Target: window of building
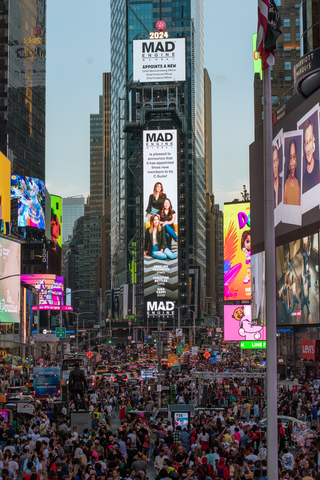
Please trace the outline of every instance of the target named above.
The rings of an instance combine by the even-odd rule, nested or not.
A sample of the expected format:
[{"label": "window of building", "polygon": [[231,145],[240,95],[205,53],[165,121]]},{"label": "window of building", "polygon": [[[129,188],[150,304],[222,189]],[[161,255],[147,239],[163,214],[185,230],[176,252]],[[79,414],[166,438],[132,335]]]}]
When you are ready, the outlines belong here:
[{"label": "window of building", "polygon": [[285,81],[291,81],[292,79],[292,77],[290,76],[285,76]]},{"label": "window of building", "polygon": [[290,27],[290,19],[286,18],[283,20],[283,23],[284,27]]},{"label": "window of building", "polygon": [[296,33],[296,41],[300,41],[300,33]]},{"label": "window of building", "polygon": [[296,17],[295,22],[296,27],[300,27],[300,20],[301,19],[297,18]]},{"label": "window of building", "polygon": [[300,8],[300,4],[298,2],[296,5],[295,3],[295,8]]},{"label": "window of building", "polygon": [[291,70],[291,62],[285,62],[285,70]]},{"label": "window of building", "polygon": [[281,0],[275,0],[276,7],[277,6],[281,6]]},{"label": "window of building", "polygon": [[291,38],[290,33],[284,33],[284,41],[290,41]]}]

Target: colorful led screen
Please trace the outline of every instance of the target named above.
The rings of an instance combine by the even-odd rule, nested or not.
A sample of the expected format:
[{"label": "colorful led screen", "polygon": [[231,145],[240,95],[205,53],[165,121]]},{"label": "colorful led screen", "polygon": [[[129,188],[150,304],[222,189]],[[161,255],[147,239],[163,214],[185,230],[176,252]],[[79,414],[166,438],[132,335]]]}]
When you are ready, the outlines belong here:
[{"label": "colorful led screen", "polygon": [[20,244],[2,236],[0,238],[0,304],[0,323],[20,323],[20,271],[21,261]]},{"label": "colorful led screen", "polygon": [[156,314],[159,310],[163,313],[168,312],[174,313],[174,304],[178,297],[178,195],[177,130],[149,130],[143,132],[143,168],[144,190],[144,208],[145,212],[144,225],[144,291],[147,314]]},{"label": "colorful led screen", "polygon": [[62,246],[62,198],[58,196],[51,195],[51,235],[50,239],[56,245]]},{"label": "colorful led screen", "polygon": [[251,299],[251,240],[250,217],[250,202],[238,202],[240,203],[224,204],[224,301],[239,301]]},{"label": "colorful led screen", "polygon": [[241,341],[266,340],[266,328],[265,326],[252,321],[251,309],[251,305],[224,305],[224,341]]},{"label": "colorful led screen", "polygon": [[276,248],[276,269],[277,291],[277,324],[282,325],[317,324],[319,320],[319,234],[314,234],[280,246]]},{"label": "colorful led screen", "polygon": [[[64,306],[63,296],[64,290],[64,277],[54,275],[46,274],[37,274],[33,275],[21,275],[21,281],[25,283],[33,286],[39,293],[39,310],[60,310],[60,298],[62,301],[62,310],[72,310],[72,307]],[[32,308],[37,310],[37,305]]]},{"label": "colorful led screen", "polygon": [[18,227],[36,227],[40,229],[45,229],[45,185],[44,181],[30,177],[15,175],[11,175],[11,199],[18,199]]}]

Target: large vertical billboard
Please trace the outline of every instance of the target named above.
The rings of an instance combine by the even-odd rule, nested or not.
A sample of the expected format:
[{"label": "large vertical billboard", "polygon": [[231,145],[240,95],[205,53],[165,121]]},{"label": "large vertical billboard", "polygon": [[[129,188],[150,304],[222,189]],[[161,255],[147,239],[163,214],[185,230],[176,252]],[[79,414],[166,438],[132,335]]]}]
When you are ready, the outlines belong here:
[{"label": "large vertical billboard", "polygon": [[[0,151],[0,213],[0,220],[3,220],[4,225],[7,222],[11,222],[11,195],[10,191],[11,185],[11,163]],[[10,232],[6,231],[7,235]]]},{"label": "large vertical billboard", "polygon": [[177,130],[145,130],[143,134],[143,170],[144,192],[144,208],[145,212],[144,225],[144,282],[145,310],[147,314],[174,312],[174,304],[178,297],[178,182],[177,147]]},{"label": "large vertical billboard", "polygon": [[0,319],[0,323],[20,323],[20,279],[21,257],[20,244],[10,239],[5,238],[1,235],[0,240]]},{"label": "large vertical billboard", "polygon": [[50,240],[54,243],[55,247],[58,246],[62,247],[62,198],[58,196],[51,195],[51,233]]},{"label": "large vertical billboard", "polygon": [[276,248],[277,311],[277,325],[317,324],[319,320],[319,234],[317,233],[280,246]]},{"label": "large vertical billboard", "polygon": [[266,325],[266,297],[265,274],[265,252],[260,252],[260,253],[252,255],[251,260],[251,294],[252,316],[253,321],[260,325]]},{"label": "large vertical billboard", "polygon": [[224,204],[224,301],[239,301],[251,299],[251,239],[250,216],[250,202],[237,202],[239,203]]},{"label": "large vertical billboard", "polygon": [[[180,82],[186,80],[186,47],[185,38],[158,38],[154,39],[133,40],[133,81],[142,83],[163,82]],[[158,35],[165,34],[162,32],[157,32]]]},{"label": "large vertical billboard", "polygon": [[36,227],[40,229],[45,229],[45,186],[44,181],[31,177],[26,176],[12,175],[11,178],[11,199],[18,199],[18,227]]}]

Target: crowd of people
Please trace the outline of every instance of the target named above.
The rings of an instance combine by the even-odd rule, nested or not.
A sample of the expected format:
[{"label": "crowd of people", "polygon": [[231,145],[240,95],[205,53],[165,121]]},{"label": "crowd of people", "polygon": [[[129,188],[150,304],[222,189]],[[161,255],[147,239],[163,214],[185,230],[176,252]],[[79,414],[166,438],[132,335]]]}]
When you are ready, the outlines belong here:
[{"label": "crowd of people", "polygon": [[[263,384],[259,379],[236,376],[230,379],[220,378],[202,381],[193,373],[205,370],[205,362],[201,361],[186,373],[167,368],[162,384],[168,386],[161,398],[162,408],[168,403],[188,404],[195,401],[199,404],[188,421],[174,424],[169,414],[157,417],[155,413],[159,410],[158,393],[150,381],[115,387],[110,385],[101,375],[96,377],[95,389],[87,398],[87,404],[91,417],[91,428],[81,429],[71,423],[71,413],[74,408],[74,402],[62,404],[55,398],[50,397],[43,401],[41,411],[33,416],[19,416],[7,425],[0,416],[0,480],[123,480],[212,480],[219,478],[230,480],[267,479],[267,435],[265,421],[267,406],[264,400]],[[302,387],[279,387],[279,415],[291,416],[306,423],[301,429],[298,422],[278,423],[279,455],[278,462],[280,479],[301,480],[320,479],[320,394],[318,384],[305,381]],[[106,362],[122,361],[124,352],[109,348],[104,357]],[[220,370],[228,370],[227,363],[220,365]],[[312,431],[312,436],[304,436],[304,430]],[[3,374],[3,382],[8,381]]]}]

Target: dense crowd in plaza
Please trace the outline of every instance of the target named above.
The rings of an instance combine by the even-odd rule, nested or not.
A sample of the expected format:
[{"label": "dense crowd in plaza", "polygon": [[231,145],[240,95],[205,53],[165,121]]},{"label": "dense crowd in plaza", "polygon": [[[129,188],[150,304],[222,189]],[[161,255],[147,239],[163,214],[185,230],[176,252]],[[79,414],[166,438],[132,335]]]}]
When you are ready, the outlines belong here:
[{"label": "dense crowd in plaza", "polygon": [[[154,415],[159,409],[157,389],[151,387],[152,382],[140,381],[115,388],[103,376],[96,375],[94,391],[86,396],[87,406],[91,416],[91,427],[81,432],[70,424],[70,412],[79,406],[72,401],[55,408],[58,399],[50,397],[42,401],[41,408],[34,416],[18,416],[9,424],[0,417],[0,458],[1,480],[120,480],[124,479],[135,480],[212,480],[216,478],[239,480],[263,480],[267,478],[267,458],[266,425],[267,405],[264,399],[263,383],[257,378],[239,375],[250,371],[250,367],[245,367],[239,362],[232,378],[219,377],[203,380],[193,373],[210,370],[205,360],[198,360],[187,373],[167,368],[161,384],[169,388],[161,394],[161,407],[165,408],[168,403],[187,404],[195,402],[203,407],[196,406],[188,424],[172,425],[170,414],[164,417]],[[278,423],[279,449],[279,479],[320,479],[320,386],[301,378],[292,378],[291,386],[279,386],[278,415],[293,417],[292,421]],[[130,355],[110,347],[105,353],[103,363],[112,364],[128,361]],[[226,361],[211,367],[211,371],[229,372],[230,364]],[[1,386],[4,391],[11,384],[4,369],[1,376]]]}]

